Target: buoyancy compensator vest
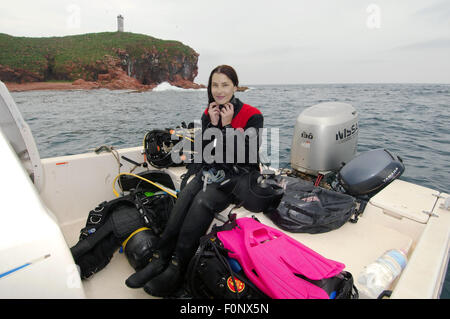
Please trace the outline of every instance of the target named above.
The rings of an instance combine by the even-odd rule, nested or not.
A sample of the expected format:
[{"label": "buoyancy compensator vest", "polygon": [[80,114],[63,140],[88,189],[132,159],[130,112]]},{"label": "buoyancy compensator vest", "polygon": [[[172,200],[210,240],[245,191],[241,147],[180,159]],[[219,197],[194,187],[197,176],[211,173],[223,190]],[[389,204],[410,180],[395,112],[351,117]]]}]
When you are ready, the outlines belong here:
[{"label": "buoyancy compensator vest", "polygon": [[80,268],[80,274],[82,278],[87,278],[104,268],[110,261],[114,253],[121,245],[130,264],[133,268],[138,269],[146,265],[154,247],[168,220],[170,213],[175,201],[173,197],[163,191],[147,197],[143,192],[132,192],[128,195],[109,201],[105,201],[89,212],[86,225],[80,232],[79,242],[70,249],[76,263]]},{"label": "buoyancy compensator vest", "polygon": [[128,195],[108,202],[103,202],[94,209],[90,211],[87,220],[86,225],[80,232],[79,242],[70,249],[75,262],[79,267],[81,278],[85,279],[104,268],[110,261],[114,253],[120,246],[121,241],[127,237],[127,232],[143,226],[143,223],[135,206],[132,196]]}]

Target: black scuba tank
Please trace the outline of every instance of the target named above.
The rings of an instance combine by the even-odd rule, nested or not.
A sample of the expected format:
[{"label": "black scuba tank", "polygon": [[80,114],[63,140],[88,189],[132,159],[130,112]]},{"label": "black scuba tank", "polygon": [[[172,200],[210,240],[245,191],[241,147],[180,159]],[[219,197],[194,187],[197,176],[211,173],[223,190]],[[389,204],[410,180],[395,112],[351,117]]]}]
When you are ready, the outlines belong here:
[{"label": "black scuba tank", "polygon": [[122,248],[129,263],[136,271],[138,271],[146,266],[153,253],[159,239],[150,228],[142,227],[131,234],[122,244]]}]

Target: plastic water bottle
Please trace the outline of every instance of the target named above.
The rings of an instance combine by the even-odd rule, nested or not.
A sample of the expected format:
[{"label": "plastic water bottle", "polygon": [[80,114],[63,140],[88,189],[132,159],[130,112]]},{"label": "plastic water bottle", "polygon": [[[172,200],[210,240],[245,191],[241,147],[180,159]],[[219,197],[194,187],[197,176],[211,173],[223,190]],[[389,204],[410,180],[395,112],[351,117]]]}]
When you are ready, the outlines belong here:
[{"label": "plastic water bottle", "polygon": [[407,257],[405,252],[399,249],[393,249],[388,251],[387,251],[374,262],[365,267],[365,268],[359,275],[357,281],[358,285],[357,286],[361,294],[373,299],[378,298],[382,292],[389,289],[392,283],[399,275],[405,267],[407,262]]}]

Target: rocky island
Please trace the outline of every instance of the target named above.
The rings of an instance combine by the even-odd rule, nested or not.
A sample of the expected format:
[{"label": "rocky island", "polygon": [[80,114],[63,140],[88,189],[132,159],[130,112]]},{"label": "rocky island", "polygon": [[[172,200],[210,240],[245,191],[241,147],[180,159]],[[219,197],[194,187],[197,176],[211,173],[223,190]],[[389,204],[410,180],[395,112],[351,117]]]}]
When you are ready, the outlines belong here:
[{"label": "rocky island", "polygon": [[10,91],[18,91],[34,89],[92,89],[97,88],[120,89],[131,89],[141,91],[150,90],[163,82],[167,82],[174,86],[185,88],[202,88],[206,86],[193,82],[198,72],[198,60],[199,54],[189,47],[177,41],[163,40],[146,35],[124,32],[104,32],[60,37],[44,37],[40,38],[16,37],[0,33],[0,80],[6,83]]}]

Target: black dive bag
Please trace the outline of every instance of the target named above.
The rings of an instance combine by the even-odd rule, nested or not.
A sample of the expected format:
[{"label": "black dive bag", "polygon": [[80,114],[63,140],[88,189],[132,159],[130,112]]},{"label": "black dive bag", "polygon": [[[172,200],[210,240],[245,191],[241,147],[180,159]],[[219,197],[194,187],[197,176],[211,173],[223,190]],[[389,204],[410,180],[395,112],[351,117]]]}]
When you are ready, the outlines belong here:
[{"label": "black dive bag", "polygon": [[277,208],[266,211],[267,216],[279,227],[284,230],[295,233],[324,233],[339,228],[348,221],[356,221],[358,217],[352,218],[358,214],[356,199],[349,195],[315,186],[310,182],[294,177],[287,176],[283,177],[286,183],[286,188],[280,203]]}]

